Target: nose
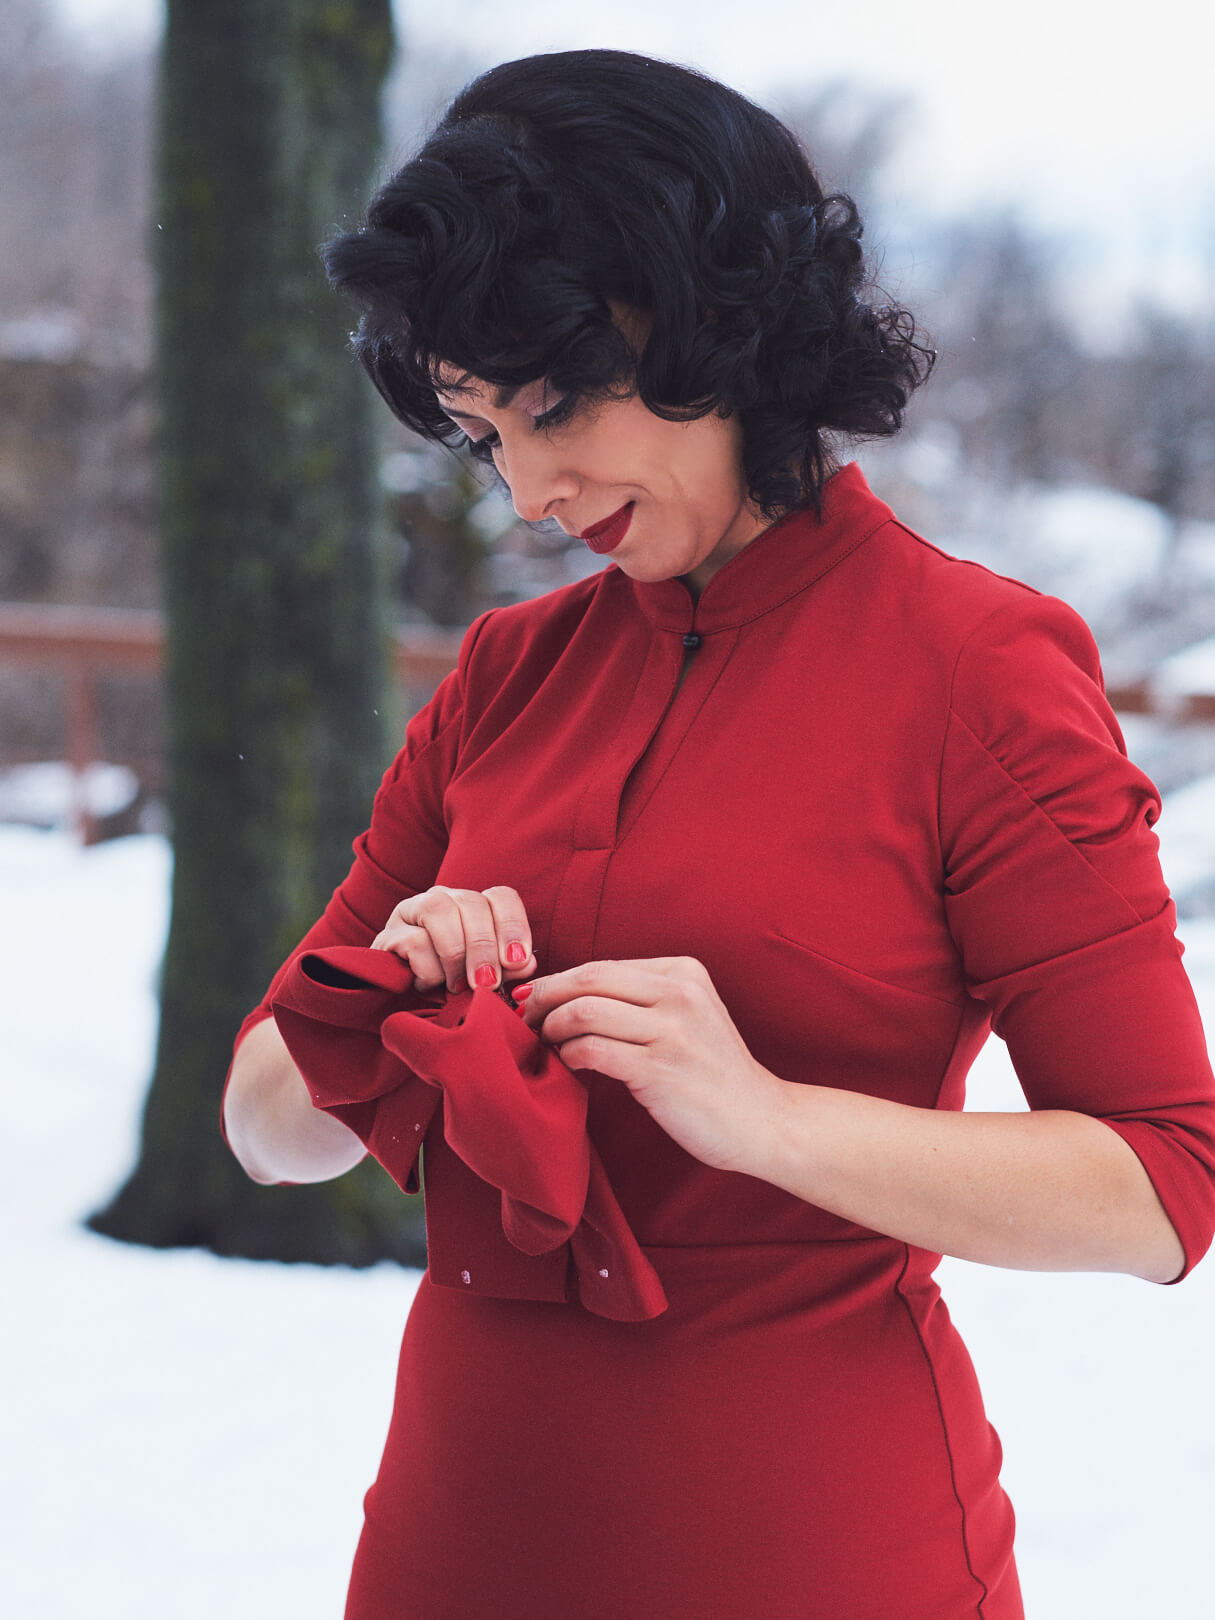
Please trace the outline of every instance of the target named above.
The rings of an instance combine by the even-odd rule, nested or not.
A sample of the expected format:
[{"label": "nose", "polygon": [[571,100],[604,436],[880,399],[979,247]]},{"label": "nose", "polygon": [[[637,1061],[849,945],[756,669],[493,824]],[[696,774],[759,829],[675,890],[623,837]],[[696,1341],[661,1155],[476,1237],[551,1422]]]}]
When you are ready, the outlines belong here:
[{"label": "nose", "polygon": [[539,522],[554,515],[561,503],[573,499],[579,491],[578,480],[568,465],[559,443],[539,433],[530,433],[524,441],[516,439],[500,462],[500,472],[509,488],[514,509],[520,518],[527,522]]}]

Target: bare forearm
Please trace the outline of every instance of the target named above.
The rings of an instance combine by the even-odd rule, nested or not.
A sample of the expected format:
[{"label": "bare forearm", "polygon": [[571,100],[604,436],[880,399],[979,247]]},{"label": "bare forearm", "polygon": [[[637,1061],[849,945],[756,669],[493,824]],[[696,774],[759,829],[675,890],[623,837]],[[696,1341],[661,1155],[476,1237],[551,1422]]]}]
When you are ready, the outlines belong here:
[{"label": "bare forearm", "polygon": [[359,1138],[336,1119],[313,1107],[304,1082],[272,1018],[249,1031],[237,1051],[225,1101],[224,1120],[231,1149],[250,1178],[265,1185],[283,1181],[306,1183],[331,1179],[349,1170],[364,1157],[365,1149]]},{"label": "bare forearm", "polygon": [[1123,1271],[1162,1283],[1177,1275],[1185,1262],[1182,1247],[1141,1163],[1125,1141],[1099,1121],[1078,1113],[974,1114],[921,1109],[845,1091],[781,1083],[763,1127],[755,1133],[750,1172],[844,1218],[934,1252],[1014,1269]]}]

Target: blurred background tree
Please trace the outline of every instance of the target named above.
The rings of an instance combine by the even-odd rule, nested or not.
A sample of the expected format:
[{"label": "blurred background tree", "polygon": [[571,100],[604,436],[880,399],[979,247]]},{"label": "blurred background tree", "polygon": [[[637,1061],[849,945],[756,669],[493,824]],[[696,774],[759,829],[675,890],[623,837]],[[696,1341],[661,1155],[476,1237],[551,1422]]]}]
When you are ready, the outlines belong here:
[{"label": "blurred background tree", "polygon": [[157,1054],[137,1166],[113,1202],[89,1222],[105,1235],[161,1246],[201,1245],[221,1253],[362,1264],[384,1257],[419,1259],[417,1213],[373,1164],[324,1186],[267,1190],[248,1181],[217,1136],[217,1078],[225,1071],[235,1027],[341,879],[388,755],[387,628],[372,392],[344,348],[348,314],[325,286],[316,246],[366,199],[380,142],[380,91],[393,49],[389,0],[169,0],[161,72],[156,246],[163,578],[169,633],[168,693],[174,874]]}]

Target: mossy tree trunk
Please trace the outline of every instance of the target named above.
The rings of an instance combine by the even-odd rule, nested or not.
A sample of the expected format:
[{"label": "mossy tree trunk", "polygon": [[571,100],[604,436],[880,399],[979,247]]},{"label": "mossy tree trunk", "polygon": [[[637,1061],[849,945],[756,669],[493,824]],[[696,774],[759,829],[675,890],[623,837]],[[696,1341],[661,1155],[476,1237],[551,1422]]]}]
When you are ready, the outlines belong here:
[{"label": "mossy tree trunk", "polygon": [[158,360],[162,421],[164,575],[168,621],[174,877],[157,1054],[137,1166],[112,1203],[89,1223],[108,1236],[160,1246],[199,1245],[226,1254],[349,1263],[420,1258],[419,1213],[373,1165],[324,1186],[265,1190],[248,1181],[218,1136],[218,1100],[236,1026],[343,875],[388,753],[386,635],[371,389],[345,349],[349,316],[325,284],[316,247],[365,201],[379,144],[379,95],[393,46],[389,0],[169,0],[162,67],[159,196],[155,217],[159,270]]}]

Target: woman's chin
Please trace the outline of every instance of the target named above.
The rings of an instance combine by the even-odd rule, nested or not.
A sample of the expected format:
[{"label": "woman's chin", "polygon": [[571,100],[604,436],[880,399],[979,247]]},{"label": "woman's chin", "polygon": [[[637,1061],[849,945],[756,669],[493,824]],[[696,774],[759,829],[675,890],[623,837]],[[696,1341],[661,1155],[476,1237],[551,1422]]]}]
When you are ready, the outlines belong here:
[{"label": "woman's chin", "polygon": [[624,556],[614,555],[608,559],[630,578],[640,583],[656,583],[680,577],[685,570],[682,564],[648,557]]}]

